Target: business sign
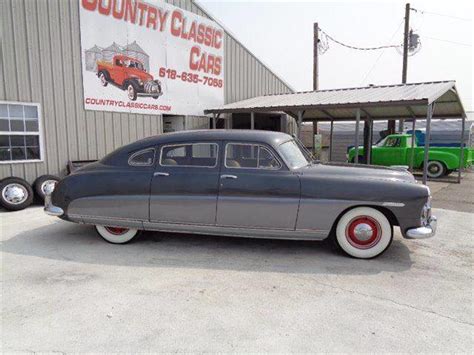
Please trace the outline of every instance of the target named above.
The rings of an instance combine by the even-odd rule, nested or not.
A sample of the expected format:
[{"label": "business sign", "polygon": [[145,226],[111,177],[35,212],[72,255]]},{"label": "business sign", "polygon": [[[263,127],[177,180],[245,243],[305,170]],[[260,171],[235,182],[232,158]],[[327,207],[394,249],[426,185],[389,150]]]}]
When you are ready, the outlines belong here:
[{"label": "business sign", "polygon": [[222,105],[224,101],[224,30],[213,21],[158,0],[80,0],[80,22],[84,100],[85,109],[92,110],[155,114],[203,115],[203,109]]}]

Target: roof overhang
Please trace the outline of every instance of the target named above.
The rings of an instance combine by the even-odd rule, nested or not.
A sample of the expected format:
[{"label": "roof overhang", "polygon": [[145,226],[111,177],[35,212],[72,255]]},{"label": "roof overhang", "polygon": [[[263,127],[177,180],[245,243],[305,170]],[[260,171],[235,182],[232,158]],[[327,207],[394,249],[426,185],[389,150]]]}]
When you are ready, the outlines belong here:
[{"label": "roof overhang", "polygon": [[361,110],[361,117],[378,120],[426,118],[429,104],[434,104],[433,118],[441,117],[446,118],[454,118],[465,117],[465,112],[454,81],[433,82],[353,88],[345,89],[325,90],[262,96],[228,104],[215,108],[205,110],[205,113],[216,113],[283,112],[295,117],[301,112],[304,121],[340,121],[355,120],[357,109]]}]

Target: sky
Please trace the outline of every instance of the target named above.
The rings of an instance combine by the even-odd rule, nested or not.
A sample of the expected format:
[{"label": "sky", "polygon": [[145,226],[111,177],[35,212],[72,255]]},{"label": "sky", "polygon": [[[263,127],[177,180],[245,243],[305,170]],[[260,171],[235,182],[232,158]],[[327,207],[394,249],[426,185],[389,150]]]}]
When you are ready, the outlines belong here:
[{"label": "sky", "polygon": [[[318,22],[321,29],[340,42],[359,47],[372,47],[384,45],[397,45],[403,43],[403,23],[405,8],[405,1],[290,1],[226,1],[199,0],[195,1],[204,8],[246,47],[273,71],[297,91],[312,90],[313,46],[313,23]],[[447,80],[456,80],[456,85],[466,111],[473,111],[473,19],[474,6],[472,1],[446,1],[410,1],[411,8],[417,9],[410,12],[410,27],[420,36],[421,46],[418,52],[408,58],[408,82],[417,82]],[[349,49],[330,41],[327,51],[319,56],[319,89],[326,89],[402,83],[402,53],[395,48],[389,48],[384,50],[364,51]]]}]

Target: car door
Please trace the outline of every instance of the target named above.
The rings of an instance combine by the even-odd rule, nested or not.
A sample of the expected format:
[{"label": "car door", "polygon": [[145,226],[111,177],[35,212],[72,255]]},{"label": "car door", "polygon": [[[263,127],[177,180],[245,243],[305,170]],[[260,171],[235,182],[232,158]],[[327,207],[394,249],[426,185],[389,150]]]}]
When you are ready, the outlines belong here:
[{"label": "car door", "polygon": [[118,58],[116,58],[111,68],[111,77],[114,82],[118,85],[123,85],[123,84],[125,77],[125,72],[124,63],[122,59]]},{"label": "car door", "polygon": [[224,227],[255,228],[294,230],[300,197],[300,186],[299,177],[289,170],[271,147],[256,143],[225,142],[225,157],[222,161],[219,186],[219,193],[217,205],[217,225]]},{"label": "car door", "polygon": [[372,151],[373,154],[372,159],[372,164],[389,166],[394,165],[402,165],[406,163],[405,159],[406,149],[401,147],[400,146],[400,137],[388,137],[382,147],[374,147]]},{"label": "car door", "polygon": [[219,175],[219,144],[215,142],[194,142],[188,143],[167,144],[160,147],[160,154],[151,183],[150,204],[150,221],[154,222],[188,224],[215,225],[217,199]]}]

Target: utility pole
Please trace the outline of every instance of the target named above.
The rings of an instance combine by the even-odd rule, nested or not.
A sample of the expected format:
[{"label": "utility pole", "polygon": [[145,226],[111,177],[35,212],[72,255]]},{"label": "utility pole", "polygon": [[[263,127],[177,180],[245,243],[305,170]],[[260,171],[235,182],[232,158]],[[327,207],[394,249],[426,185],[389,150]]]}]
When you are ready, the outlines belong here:
[{"label": "utility pole", "polygon": [[[318,60],[318,52],[319,34],[319,30],[318,23],[314,23],[313,28],[313,90],[315,91],[319,89],[319,73],[318,69],[319,65]],[[314,136],[319,133],[318,132],[317,121],[313,121],[313,145],[314,143]],[[315,152],[317,147],[313,147],[313,152]]]},{"label": "utility pole", "polygon": [[[402,79],[403,84],[407,83],[407,76],[408,56],[409,38],[410,34],[409,21],[410,9],[410,5],[411,4],[407,3],[405,9],[405,18],[404,31],[403,54]],[[400,118],[399,123],[399,132],[401,133],[403,132],[404,120]]]},{"label": "utility pole", "polygon": [[318,23],[314,23],[313,44],[313,89],[314,91],[318,90],[319,86],[319,81],[318,64],[319,66],[318,59],[318,52],[319,34],[319,30]]},{"label": "utility pole", "polygon": [[410,9],[410,5],[411,4],[407,3],[405,9],[405,17],[404,32],[403,53],[403,59],[402,78],[402,82],[404,85],[407,81],[407,75],[408,55],[409,33],[409,21]]},{"label": "utility pole", "polygon": [[[408,57],[409,31],[409,25],[410,5],[408,2],[405,7],[404,28],[403,54],[402,77],[402,84],[405,84],[407,81],[407,75]],[[388,123],[388,129],[390,134],[395,133],[396,124],[395,120],[390,120]],[[399,130],[403,130],[403,120],[399,120]]]}]

